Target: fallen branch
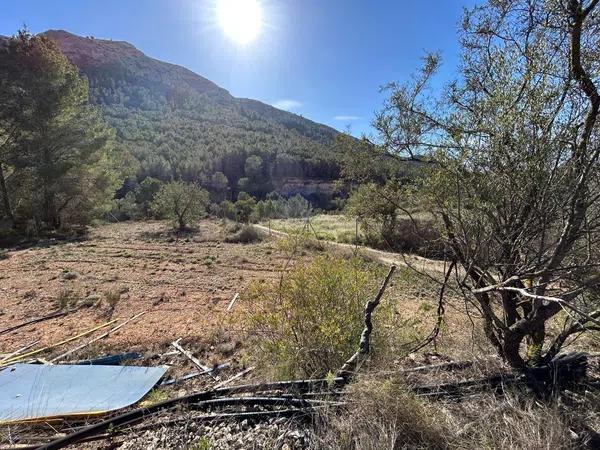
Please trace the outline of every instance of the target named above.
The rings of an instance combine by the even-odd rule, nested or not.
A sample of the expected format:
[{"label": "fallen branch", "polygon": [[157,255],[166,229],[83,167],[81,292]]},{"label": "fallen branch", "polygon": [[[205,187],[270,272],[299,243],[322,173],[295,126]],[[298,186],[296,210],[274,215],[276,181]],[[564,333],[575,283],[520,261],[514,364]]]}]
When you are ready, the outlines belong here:
[{"label": "fallen branch", "polygon": [[214,388],[216,389],[226,385],[233,381],[234,381],[239,378],[240,378],[254,369],[254,367],[251,367],[244,370],[230,378],[217,384]]},{"label": "fallen branch", "polygon": [[413,368],[403,369],[399,370],[400,373],[404,373],[421,372],[439,369],[447,370],[462,369],[469,367],[473,365],[473,361],[452,361],[454,362],[443,363],[430,365],[418,366]]},{"label": "fallen branch", "polygon": [[38,318],[27,321],[0,331],[0,336],[11,332],[31,324],[33,324],[48,320],[55,318],[62,317],[75,310],[69,310],[67,311],[58,311],[43,317]]},{"label": "fallen branch", "polygon": [[190,373],[186,375],[180,377],[176,377],[168,380],[166,380],[160,383],[159,386],[165,386],[174,384],[182,382],[214,371],[218,371],[226,368],[231,365],[228,363],[223,363],[207,371],[198,372],[198,371]]},{"label": "fallen branch", "polygon": [[55,363],[60,360],[98,341],[107,337],[132,321],[147,313],[147,311],[143,311],[120,324],[112,328],[105,333],[95,338],[68,351],[50,360],[51,363]]},{"label": "fallen branch", "polygon": [[367,302],[365,306],[364,315],[364,321],[365,325],[360,338],[358,350],[347,360],[337,374],[337,377],[343,377],[347,382],[358,369],[370,351],[370,337],[373,329],[372,320],[372,313],[379,304],[387,286],[397,266],[392,265],[379,290],[376,296],[373,300]]},{"label": "fallen branch", "polygon": [[179,343],[181,340],[181,338],[171,343],[171,345],[188,359],[197,367],[198,367],[201,372],[206,373],[212,376],[216,381],[221,380],[219,376],[214,374],[209,367],[204,365],[188,351],[182,347]]}]

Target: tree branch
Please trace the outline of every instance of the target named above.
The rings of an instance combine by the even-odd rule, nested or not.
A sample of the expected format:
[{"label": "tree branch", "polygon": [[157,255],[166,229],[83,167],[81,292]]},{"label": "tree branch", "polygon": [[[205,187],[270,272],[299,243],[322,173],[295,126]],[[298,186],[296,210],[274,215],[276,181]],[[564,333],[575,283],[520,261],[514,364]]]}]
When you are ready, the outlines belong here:
[{"label": "tree branch", "polygon": [[349,380],[358,369],[370,351],[370,337],[373,329],[372,320],[372,313],[379,304],[387,286],[392,276],[396,269],[396,265],[392,265],[379,290],[374,299],[366,303],[364,313],[364,320],[365,326],[361,335],[357,352],[352,355],[341,368],[336,376]]}]

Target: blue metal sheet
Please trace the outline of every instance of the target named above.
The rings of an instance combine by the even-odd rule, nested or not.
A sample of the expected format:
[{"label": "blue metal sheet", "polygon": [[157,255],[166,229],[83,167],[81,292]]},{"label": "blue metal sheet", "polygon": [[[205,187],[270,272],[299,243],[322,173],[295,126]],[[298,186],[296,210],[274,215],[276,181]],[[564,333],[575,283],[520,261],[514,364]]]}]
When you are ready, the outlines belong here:
[{"label": "blue metal sheet", "polygon": [[15,364],[0,371],[0,423],[8,422],[38,420],[46,418],[96,414],[116,410],[138,402],[160,379],[167,372],[165,367],[110,366]]},{"label": "blue metal sheet", "polygon": [[127,360],[138,359],[142,358],[141,354],[135,352],[126,353],[115,355],[108,355],[108,356],[91,359],[78,361],[71,364],[84,365],[118,365]]}]

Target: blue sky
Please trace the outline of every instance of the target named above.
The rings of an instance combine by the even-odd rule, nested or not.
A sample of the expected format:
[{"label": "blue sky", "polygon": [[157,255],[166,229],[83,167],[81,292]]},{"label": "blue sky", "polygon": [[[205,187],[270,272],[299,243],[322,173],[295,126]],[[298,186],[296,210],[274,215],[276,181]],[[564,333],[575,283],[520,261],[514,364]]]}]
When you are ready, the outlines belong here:
[{"label": "blue sky", "polygon": [[438,82],[453,78],[458,60],[457,33],[463,7],[472,7],[477,0],[260,0],[263,23],[257,39],[243,46],[235,43],[224,32],[217,19],[215,0],[3,0],[0,17],[0,34],[11,35],[24,23],[34,33],[52,29],[63,29],[79,35],[128,41],[151,57],[187,67],[230,91],[234,96],[252,98],[286,109],[344,131],[349,125],[352,134],[370,133],[370,121],[384,99],[378,88],[388,82],[405,80],[418,66],[425,51],[441,51],[444,64]]}]

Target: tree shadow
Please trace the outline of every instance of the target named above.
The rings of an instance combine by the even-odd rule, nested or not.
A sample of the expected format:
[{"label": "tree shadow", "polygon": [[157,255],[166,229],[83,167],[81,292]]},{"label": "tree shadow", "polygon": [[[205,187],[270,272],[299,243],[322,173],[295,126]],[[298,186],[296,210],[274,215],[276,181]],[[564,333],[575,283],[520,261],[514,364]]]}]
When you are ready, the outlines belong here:
[{"label": "tree shadow", "polygon": [[168,242],[189,241],[197,238],[200,234],[200,228],[196,227],[190,227],[183,230],[170,228],[166,228],[162,230],[154,231],[145,231],[140,233],[140,238],[146,241],[163,242]]},{"label": "tree shadow", "polygon": [[58,245],[63,245],[69,243],[82,242],[89,239],[89,231],[88,227],[78,227],[67,230],[54,230],[42,232],[35,235],[20,232],[13,230],[0,229],[0,249],[15,251],[33,248],[46,248]]}]

